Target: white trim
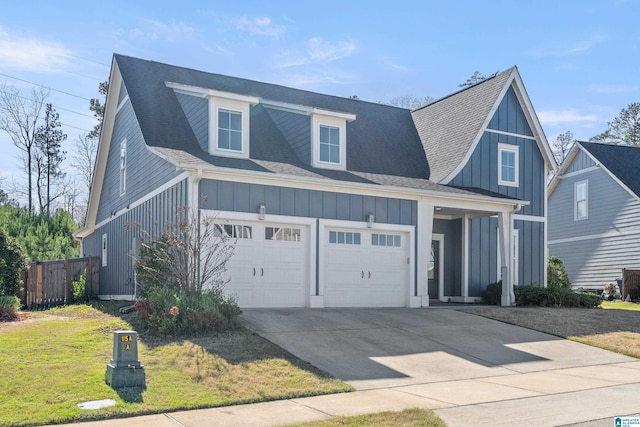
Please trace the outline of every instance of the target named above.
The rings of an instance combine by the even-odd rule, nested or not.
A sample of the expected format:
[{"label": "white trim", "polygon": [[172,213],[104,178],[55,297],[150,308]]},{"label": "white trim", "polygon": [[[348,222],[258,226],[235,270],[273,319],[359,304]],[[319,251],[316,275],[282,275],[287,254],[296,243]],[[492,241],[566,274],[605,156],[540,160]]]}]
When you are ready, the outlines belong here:
[{"label": "white trim", "polygon": [[534,136],[520,134],[504,131],[488,128],[484,130],[486,131],[485,132],[498,134],[508,136],[532,140],[536,141],[538,139]]},{"label": "white trim", "polygon": [[117,107],[116,111],[116,115],[119,113],[122,108],[126,105],[127,101],[129,101],[129,96],[127,93],[126,95]]},{"label": "white trim", "polygon": [[351,113],[329,110],[313,107],[297,104],[268,100],[264,99],[260,99],[260,103],[267,107],[290,112],[307,115],[311,115],[315,114],[330,117],[342,119],[348,121],[352,121],[356,120],[356,115]]},{"label": "white trim", "polygon": [[560,179],[564,179],[576,176],[601,169],[600,165],[595,165],[590,167],[571,172],[563,175],[558,178]]},{"label": "white trim", "polygon": [[[311,155],[312,166],[323,169],[346,170],[346,148],[347,142],[346,121],[345,119],[316,114],[312,114],[312,128],[311,132],[312,148],[312,157]],[[337,128],[339,133],[339,163],[334,163],[320,160],[320,127]]]},{"label": "white trim", "polygon": [[[327,243],[324,238],[326,228],[340,228],[362,230],[371,230],[364,221],[350,221],[323,219],[318,219],[318,232],[319,240],[317,244],[318,250],[318,279],[319,285],[318,290],[319,296],[325,297],[325,264],[324,255]],[[405,307],[413,307],[412,303],[413,297],[413,290],[415,282],[415,226],[380,223],[375,223],[372,229],[378,231],[387,231],[407,233],[408,245],[408,282],[406,286],[405,303]],[[322,306],[325,305],[323,300]]]},{"label": "white trim", "polygon": [[462,288],[461,292],[463,296],[468,296],[469,284],[469,256],[468,252],[470,235],[469,234],[469,220],[468,215],[464,214],[462,220],[462,238],[461,247],[462,255],[461,253],[462,265]]},{"label": "white trim", "polygon": [[535,222],[546,223],[547,221],[546,217],[529,215],[514,214],[513,217],[514,220],[526,221]]},{"label": "white trim", "polygon": [[440,233],[432,233],[432,242],[437,241],[439,246],[438,251],[439,256],[438,257],[438,299],[443,302],[447,301],[444,297],[444,261],[445,239],[445,235]]},{"label": "white trim", "polygon": [[[498,165],[498,185],[513,187],[519,187],[519,173],[520,169],[519,166],[520,162],[519,153],[519,146],[517,145],[502,143],[497,143],[497,153],[498,157],[497,161]],[[502,152],[514,153],[514,181],[507,181],[503,179],[502,168]]]},{"label": "white trim", "polygon": [[127,139],[125,138],[120,142],[120,146],[119,169],[119,195],[120,197],[126,194],[127,188],[127,161],[128,157],[127,150]]},{"label": "white trim", "polygon": [[103,267],[107,267],[108,265],[108,236],[107,232],[102,234],[101,247],[101,266]]},{"label": "white trim", "polygon": [[258,104],[260,100],[258,97],[230,92],[222,91],[184,84],[165,81],[166,87],[170,88],[179,93],[194,96],[206,98],[207,97],[213,97],[233,101],[237,101],[254,105]]},{"label": "white trim", "polygon": [[[589,219],[589,179],[574,182],[573,204],[574,210],[574,218],[573,216],[574,221],[581,221]],[[585,216],[581,217],[578,216],[578,204],[579,200],[577,199],[578,191],[578,186],[583,185],[584,183],[585,189],[585,196],[584,200],[585,204]]]},{"label": "white trim", "polygon": [[[209,154],[237,158],[250,158],[250,103],[224,98],[210,97],[208,106],[209,108]],[[219,147],[218,134],[219,126],[218,119],[220,110],[224,110],[241,114],[241,149],[237,150],[221,148]]]}]

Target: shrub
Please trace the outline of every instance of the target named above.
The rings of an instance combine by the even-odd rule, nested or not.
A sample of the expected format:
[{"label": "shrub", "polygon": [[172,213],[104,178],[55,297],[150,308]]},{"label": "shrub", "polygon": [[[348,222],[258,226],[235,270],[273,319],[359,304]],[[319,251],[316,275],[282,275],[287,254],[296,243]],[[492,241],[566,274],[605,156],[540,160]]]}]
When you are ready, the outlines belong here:
[{"label": "shrub", "polygon": [[502,285],[502,281],[489,284],[482,292],[481,295],[481,300],[483,304],[492,305],[501,305]]},{"label": "shrub", "polygon": [[548,287],[555,287],[567,289],[571,289],[571,285],[565,270],[563,262],[560,258],[553,256],[548,257],[547,278]]},{"label": "shrub", "polygon": [[0,296],[18,296],[22,286],[22,281],[20,275],[21,272],[26,269],[26,259],[21,249],[11,237],[6,235],[4,231],[0,229]]},{"label": "shrub", "polygon": [[237,328],[239,324],[239,316],[241,311],[233,298],[225,297],[221,292],[207,291],[200,294],[188,294],[183,291],[177,291],[167,287],[155,287],[148,290],[146,298],[135,303],[136,317],[143,328],[153,333],[164,335],[192,335],[223,331]]},{"label": "shrub", "polygon": [[86,268],[83,273],[77,280],[72,282],[73,296],[73,301],[77,303],[85,302],[89,299],[90,295],[90,291],[87,284],[85,274],[86,276]]},{"label": "shrub", "polygon": [[20,308],[20,302],[18,298],[14,296],[0,295],[0,321],[14,321],[17,317],[17,312]]},{"label": "shrub", "polygon": [[595,308],[601,305],[601,299],[596,295],[585,293],[578,293],[563,287],[552,287],[544,288],[533,285],[515,287],[514,291],[516,300],[516,305],[521,306],[561,307],[574,307]]}]

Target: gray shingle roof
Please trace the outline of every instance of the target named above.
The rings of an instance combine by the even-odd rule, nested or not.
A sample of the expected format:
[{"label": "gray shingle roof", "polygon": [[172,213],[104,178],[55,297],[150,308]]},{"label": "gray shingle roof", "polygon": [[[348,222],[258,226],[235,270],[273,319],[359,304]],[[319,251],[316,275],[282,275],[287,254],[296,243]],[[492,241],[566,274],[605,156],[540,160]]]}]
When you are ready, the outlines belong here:
[{"label": "gray shingle roof", "polygon": [[631,190],[636,196],[640,197],[640,147],[635,147],[578,141],[579,145],[596,158],[602,166],[606,168]]},{"label": "gray shingle roof", "polygon": [[[226,166],[251,170],[266,170],[260,162],[277,162],[323,176],[355,181],[363,181],[353,172],[360,172],[401,176],[422,179],[429,179],[429,170],[427,160],[409,110],[386,105],[320,94],[261,82],[209,73],[115,54],[115,59],[145,140],[148,146],[183,151],[211,165]],[[251,108],[251,125],[250,159],[231,159],[210,155],[201,148],[172,89],[166,87],[165,82],[170,82],[258,97],[268,100],[356,114],[357,119],[347,124],[347,172],[314,169],[298,156],[292,145],[262,104]]]},{"label": "gray shingle roof", "polygon": [[435,182],[440,182],[450,174],[462,162],[482,128],[498,98],[505,86],[515,67],[513,67],[472,86],[464,89],[412,112],[413,118],[429,162],[430,172],[430,179]]}]

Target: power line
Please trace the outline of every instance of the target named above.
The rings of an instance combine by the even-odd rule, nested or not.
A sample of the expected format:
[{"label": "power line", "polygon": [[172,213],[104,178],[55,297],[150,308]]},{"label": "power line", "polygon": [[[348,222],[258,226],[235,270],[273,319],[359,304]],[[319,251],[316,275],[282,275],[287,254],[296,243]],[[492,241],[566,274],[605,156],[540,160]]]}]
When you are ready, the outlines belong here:
[{"label": "power line", "polygon": [[88,101],[91,99],[60,90],[56,89],[36,83],[23,79],[3,73],[0,73],[1,76],[3,76],[20,81],[40,87],[57,92],[70,96],[74,97]]},{"label": "power line", "polygon": [[[62,107],[59,106],[52,103],[50,104],[57,110],[61,110],[69,112],[75,114],[98,120],[96,117],[91,115],[79,112]],[[0,93],[1,92],[29,101],[33,101],[33,99],[32,98],[28,98],[15,93],[10,92],[0,89]]]}]

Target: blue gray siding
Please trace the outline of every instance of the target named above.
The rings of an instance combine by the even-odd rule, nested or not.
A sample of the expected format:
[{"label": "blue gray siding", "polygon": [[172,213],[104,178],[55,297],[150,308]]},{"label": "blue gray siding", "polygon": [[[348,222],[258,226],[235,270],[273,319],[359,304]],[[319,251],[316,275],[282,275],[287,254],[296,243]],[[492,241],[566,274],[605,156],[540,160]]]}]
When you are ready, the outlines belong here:
[{"label": "blue gray siding", "polygon": [[200,208],[212,210],[257,213],[260,204],[265,204],[267,214],[355,221],[365,221],[367,214],[371,213],[375,214],[375,222],[380,223],[411,225],[416,225],[417,219],[417,201],[339,193],[325,191],[298,189],[257,184],[238,183],[234,182],[203,179],[200,183]]},{"label": "blue gray siding", "polygon": [[595,166],[595,164],[593,161],[584,151],[580,150],[570,164],[565,172],[565,173],[569,173]]},{"label": "blue gray siding", "polygon": [[187,181],[186,179],[97,228],[92,234],[83,240],[82,244],[84,256],[95,256],[102,257],[102,235],[107,233],[107,267],[99,267],[100,295],[134,295],[134,282],[133,255],[137,254],[140,243],[145,236],[156,238],[160,236],[166,224],[175,223],[179,207],[187,206]]},{"label": "blue gray siding", "polygon": [[[116,116],[106,168],[96,222],[101,222],[107,218],[113,213],[125,208],[131,203],[143,197],[178,175],[175,166],[149,151],[146,145],[129,101],[127,101]],[[120,196],[120,144],[126,139],[127,152],[126,167],[126,193]]]},{"label": "blue gray siding", "polygon": [[[461,246],[462,238],[461,233],[462,227],[462,223],[461,219],[453,220],[434,219],[433,228],[433,233],[444,234],[444,245],[445,253],[440,255],[444,257],[444,296],[462,296],[462,279],[461,275],[462,267],[462,255]],[[437,295],[430,298],[437,297]]]},{"label": "blue gray siding", "polygon": [[208,99],[177,93],[175,94],[196,137],[200,146],[205,152],[209,152],[209,120]]},{"label": "blue gray siding", "polygon": [[266,108],[266,110],[286,140],[291,146],[299,159],[306,164],[311,164],[311,119],[309,116],[297,113],[288,112],[276,109]]},{"label": "blue gray siding", "polygon": [[[561,179],[549,198],[549,254],[560,258],[563,262],[572,285],[576,287],[599,288],[621,276],[621,268],[640,268],[640,202],[609,176],[607,172],[600,168]],[[577,181],[588,180],[588,218],[583,220],[574,220],[574,186]],[[577,166],[570,165],[569,169],[575,171],[594,165],[585,160],[586,156],[576,156]]]},{"label": "blue gray siding", "polygon": [[513,88],[514,87],[510,87],[503,98],[496,112],[487,127],[491,129],[504,131],[521,135],[533,136],[533,134]]}]

